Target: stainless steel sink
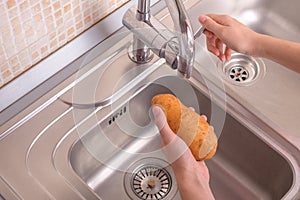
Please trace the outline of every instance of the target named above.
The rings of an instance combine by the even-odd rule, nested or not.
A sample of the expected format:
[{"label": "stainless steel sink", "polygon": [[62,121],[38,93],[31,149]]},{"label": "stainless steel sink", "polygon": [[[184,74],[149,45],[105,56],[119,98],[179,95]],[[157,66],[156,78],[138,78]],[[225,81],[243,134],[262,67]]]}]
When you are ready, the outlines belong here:
[{"label": "stainless steel sink", "polygon": [[[299,120],[300,116],[299,101],[299,77],[270,60],[262,59],[268,71],[265,76],[254,84],[243,87],[237,85],[223,84],[216,68],[217,59],[210,56],[203,46],[204,38],[198,39],[196,61],[191,79],[185,81],[176,77],[176,72],[165,65],[163,60],[155,58],[148,65],[138,66],[130,61],[127,56],[127,51],[132,35],[120,30],[87,54],[70,65],[84,67],[59,84],[52,77],[49,82],[53,89],[36,101],[0,127],[0,195],[7,199],[141,199],[146,198],[159,199],[180,199],[173,172],[160,147],[160,137],[151,117],[150,104],[151,97],[158,93],[174,93],[188,106],[194,107],[197,112],[207,115],[210,122],[214,127],[219,138],[219,145],[216,155],[207,162],[211,176],[211,186],[216,199],[296,199],[300,199],[300,159]],[[199,27],[198,16],[207,13],[230,14],[248,25],[256,31],[299,42],[300,24],[298,19],[299,1],[259,0],[242,1],[238,0],[205,0],[199,1],[189,0],[184,4],[188,7],[193,27]],[[164,9],[157,16],[164,23],[170,25]],[[288,96],[289,103],[285,102]]]},{"label": "stainless steel sink", "polygon": [[[216,58],[210,59],[206,52],[198,46],[195,68],[191,80],[187,81],[179,80],[169,69],[159,68],[129,91],[126,97],[111,106],[111,112],[99,121],[99,123],[90,130],[81,134],[81,139],[74,144],[70,152],[70,162],[73,169],[86,184],[103,199],[163,199],[165,194],[167,199],[180,199],[172,171],[163,154],[160,150],[160,138],[151,118],[150,109],[150,102],[153,95],[160,93],[172,93],[179,97],[187,105],[195,107],[197,111],[208,116],[210,123],[214,126],[219,138],[219,145],[216,155],[206,163],[210,170],[212,191],[217,199],[295,199],[299,198],[298,162],[299,156],[295,147],[288,142],[274,129],[260,119],[252,112],[236,101],[240,96],[227,96],[225,105],[223,93],[217,91],[224,89],[222,84],[214,82],[219,78],[217,70],[212,66],[216,65]],[[288,2],[264,0],[260,1],[242,1],[232,0],[225,3],[220,0],[202,0],[189,9],[193,27],[199,27],[198,16],[207,13],[230,14],[255,30],[259,32],[299,42],[300,25],[297,17],[299,1],[293,0]],[[135,178],[145,169],[155,173],[159,169],[165,169],[168,179],[167,190],[154,196],[153,190],[148,190],[134,185]],[[267,76],[253,85],[248,87],[246,92],[241,92],[239,87],[234,86],[230,89],[246,94],[250,98],[259,91],[266,93],[262,88],[267,87],[267,82],[274,76],[273,69],[281,67],[274,63],[264,60],[267,67],[272,69],[268,71]],[[210,90],[213,84],[220,86],[215,92]],[[140,182],[149,181],[147,176],[140,178]],[[204,42],[203,38],[198,42]]]},{"label": "stainless steel sink", "polygon": [[[154,166],[160,169],[165,169],[169,172],[172,183],[170,187],[175,187],[175,191],[166,194],[167,199],[179,199],[175,181],[170,167],[165,160],[164,156],[160,149],[160,138],[157,130],[149,115],[151,99],[155,94],[164,93],[173,93],[183,100],[186,105],[195,106],[199,105],[201,113],[207,115],[209,120],[213,117],[220,120],[225,119],[223,127],[216,127],[219,138],[219,146],[216,154],[211,160],[207,161],[211,176],[211,186],[216,199],[279,199],[290,196],[294,191],[295,171],[288,157],[277,144],[270,140],[265,141],[264,135],[269,129],[263,126],[257,127],[249,122],[245,123],[241,117],[237,117],[232,109],[225,110],[217,105],[201,90],[194,85],[193,87],[187,82],[169,74],[148,84],[144,84],[137,90],[122,104],[117,106],[107,117],[100,121],[98,125],[82,136],[74,145],[70,153],[70,162],[73,168],[83,181],[103,199],[138,199],[140,194],[145,199],[150,198],[151,191],[136,189],[132,177],[139,173],[139,169],[150,166]],[[164,194],[154,193],[153,199],[162,199]],[[185,99],[183,93],[190,97]],[[180,89],[173,87],[180,85]],[[253,115],[252,120],[257,120]],[[245,110],[244,114],[249,114]]]}]

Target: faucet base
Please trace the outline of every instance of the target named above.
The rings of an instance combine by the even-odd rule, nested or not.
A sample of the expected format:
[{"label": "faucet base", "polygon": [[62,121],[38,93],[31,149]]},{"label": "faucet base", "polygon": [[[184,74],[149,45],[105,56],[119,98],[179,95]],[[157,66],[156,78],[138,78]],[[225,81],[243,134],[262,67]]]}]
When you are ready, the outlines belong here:
[{"label": "faucet base", "polygon": [[128,57],[134,62],[140,64],[148,63],[149,62],[153,59],[154,55],[150,48],[144,47],[139,49],[135,49],[133,46],[135,45],[130,45],[128,51]]}]

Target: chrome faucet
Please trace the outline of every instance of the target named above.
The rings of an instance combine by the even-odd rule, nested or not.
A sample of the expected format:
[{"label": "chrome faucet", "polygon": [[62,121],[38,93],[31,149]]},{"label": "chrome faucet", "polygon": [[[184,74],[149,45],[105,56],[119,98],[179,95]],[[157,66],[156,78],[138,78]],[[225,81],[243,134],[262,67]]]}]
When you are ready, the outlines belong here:
[{"label": "chrome faucet", "polygon": [[164,25],[150,14],[150,0],[138,0],[138,4],[137,7],[131,8],[123,15],[123,24],[134,33],[133,40],[129,53],[129,57],[135,62],[140,63],[145,63],[150,61],[153,56],[152,51],[161,58],[165,58],[167,63],[174,69],[178,70],[178,75],[185,78],[190,78],[194,61],[194,34],[184,6],[181,0],[165,0],[167,6],[171,15],[176,31],[175,33],[166,28]]}]

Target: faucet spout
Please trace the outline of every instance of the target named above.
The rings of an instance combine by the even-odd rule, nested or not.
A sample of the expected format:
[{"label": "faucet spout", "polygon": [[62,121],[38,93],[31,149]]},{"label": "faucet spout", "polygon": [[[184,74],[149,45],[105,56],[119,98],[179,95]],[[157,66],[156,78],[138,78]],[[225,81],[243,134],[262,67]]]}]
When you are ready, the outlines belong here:
[{"label": "faucet spout", "polygon": [[[187,13],[181,0],[165,0],[173,21],[175,29],[175,33],[167,29],[162,23],[150,15],[150,0],[138,0],[138,8],[130,9],[123,15],[123,24],[134,33],[134,39],[133,44],[137,44],[136,40],[139,40],[139,47],[135,46],[135,48],[139,48],[143,51],[135,50],[135,52],[139,52],[139,56],[130,56],[132,60],[136,62],[138,57],[140,63],[141,63],[151,60],[146,56],[150,55],[147,48],[151,48],[151,50],[161,58],[165,58],[167,63],[173,68],[178,70],[178,76],[185,78],[190,78],[194,61],[194,35]],[[145,55],[141,55],[141,53],[145,52]],[[173,40],[177,37],[177,41]]]},{"label": "faucet spout", "polygon": [[178,40],[179,40],[179,55],[180,53],[178,67],[179,74],[180,74],[185,78],[190,78],[194,62],[194,55],[195,57],[194,50],[194,34],[187,13],[181,0],[173,0],[171,1],[165,0],[166,4],[168,8],[174,24]]}]

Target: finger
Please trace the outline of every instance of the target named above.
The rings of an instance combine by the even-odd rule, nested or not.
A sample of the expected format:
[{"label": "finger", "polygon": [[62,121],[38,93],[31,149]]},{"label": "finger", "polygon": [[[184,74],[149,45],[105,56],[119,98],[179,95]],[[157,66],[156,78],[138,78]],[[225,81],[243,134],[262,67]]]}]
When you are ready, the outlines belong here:
[{"label": "finger", "polygon": [[224,61],[225,59],[225,57],[223,53],[223,42],[218,38],[216,41],[216,48],[217,48],[219,52],[219,56],[218,56],[221,61]]},{"label": "finger", "polygon": [[206,121],[207,121],[207,116],[205,115],[201,115],[202,118]]},{"label": "finger", "polygon": [[[195,162],[195,159],[192,154],[188,146],[187,145],[181,138],[174,134],[175,137],[174,137],[172,141],[168,143],[163,145],[163,149],[162,149],[166,157],[171,164],[178,165],[189,163],[191,162],[187,160],[194,160]],[[165,134],[166,133],[161,133],[161,135]]]},{"label": "finger", "polygon": [[166,145],[170,143],[175,137],[176,136],[170,128],[167,122],[166,116],[165,115],[162,109],[158,106],[154,105],[152,108],[152,110],[155,120],[155,122],[160,132],[163,144]]},{"label": "finger", "polygon": [[231,19],[231,17],[227,15],[211,14],[207,14],[206,16],[210,18],[217,23],[221,25],[223,25],[228,26],[233,19],[232,17]]},{"label": "finger", "polygon": [[[168,124],[167,122],[166,124],[166,118],[164,113],[162,109],[158,106],[153,106],[152,109],[155,120],[156,123],[158,127],[161,127],[160,132],[160,134],[162,139],[163,151],[166,156],[166,157],[170,163],[172,163],[176,165],[176,163],[180,165],[181,162],[188,159],[191,160],[195,160],[187,146],[182,139],[175,134],[170,128]],[[186,162],[183,163],[186,164]]]},{"label": "finger", "polygon": [[214,36],[211,38],[207,38],[206,42],[207,46],[207,48],[209,51],[217,56],[219,56],[219,52],[220,53],[218,49],[216,47],[216,39],[218,39]]},{"label": "finger", "polygon": [[195,112],[195,109],[192,107],[190,107],[188,108]]},{"label": "finger", "polygon": [[215,35],[214,34],[206,29],[205,29],[203,33],[205,34],[207,38],[211,38]]},{"label": "finger", "polygon": [[226,46],[225,50],[225,54],[224,52],[226,59],[226,60],[230,60],[232,51],[228,46]]},{"label": "finger", "polygon": [[198,19],[201,24],[208,30],[214,33],[219,32],[222,26],[223,25],[221,25],[215,21],[210,17],[205,15],[203,15],[198,18]]},{"label": "finger", "polygon": [[220,61],[224,62],[225,60],[225,55],[223,54],[221,54],[217,57],[219,57]]},{"label": "finger", "polygon": [[165,115],[163,111],[159,106],[155,105],[152,108],[153,115],[155,120],[156,126],[157,126],[159,130],[163,129],[165,125],[167,122],[166,116]]}]

